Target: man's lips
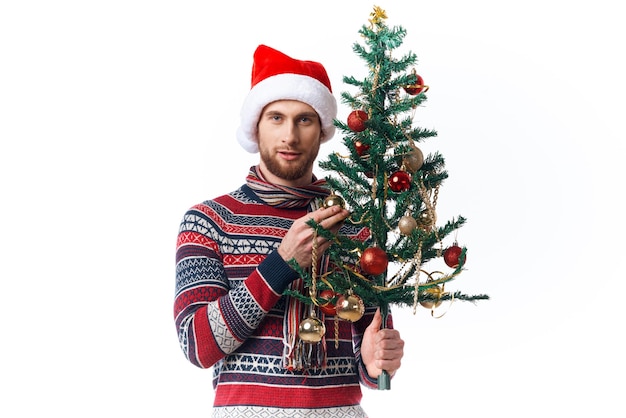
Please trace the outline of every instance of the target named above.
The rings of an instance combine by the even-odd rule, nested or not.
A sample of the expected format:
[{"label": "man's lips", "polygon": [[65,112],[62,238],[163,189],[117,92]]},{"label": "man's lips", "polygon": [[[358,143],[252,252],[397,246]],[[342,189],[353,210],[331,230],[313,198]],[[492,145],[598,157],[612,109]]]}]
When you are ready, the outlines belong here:
[{"label": "man's lips", "polygon": [[284,159],[289,161],[297,159],[301,154],[297,152],[291,151],[278,151],[278,154]]}]

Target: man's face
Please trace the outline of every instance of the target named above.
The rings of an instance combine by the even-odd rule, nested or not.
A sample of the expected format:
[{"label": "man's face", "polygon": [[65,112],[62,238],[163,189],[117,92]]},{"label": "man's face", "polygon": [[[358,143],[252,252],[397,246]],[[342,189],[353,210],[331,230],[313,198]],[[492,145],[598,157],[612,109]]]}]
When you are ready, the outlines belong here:
[{"label": "man's face", "polygon": [[299,186],[310,184],[313,176],[313,165],[318,154],[322,138],[321,123],[318,115],[312,107],[302,102],[291,100],[281,100],[268,104],[263,110],[258,125],[259,148],[262,172],[268,181],[279,184],[293,186]]}]

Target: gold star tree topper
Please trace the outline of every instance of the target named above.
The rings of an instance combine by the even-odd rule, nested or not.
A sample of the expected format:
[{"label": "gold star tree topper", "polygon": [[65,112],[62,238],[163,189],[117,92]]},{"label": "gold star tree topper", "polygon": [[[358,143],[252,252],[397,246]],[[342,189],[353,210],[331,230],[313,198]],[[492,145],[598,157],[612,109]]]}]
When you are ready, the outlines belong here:
[{"label": "gold star tree topper", "polygon": [[374,25],[375,26],[378,26],[382,21],[383,20],[387,19],[387,17],[386,13],[382,8],[378,6],[374,6],[374,10],[370,13],[371,19],[369,19],[372,29]]}]

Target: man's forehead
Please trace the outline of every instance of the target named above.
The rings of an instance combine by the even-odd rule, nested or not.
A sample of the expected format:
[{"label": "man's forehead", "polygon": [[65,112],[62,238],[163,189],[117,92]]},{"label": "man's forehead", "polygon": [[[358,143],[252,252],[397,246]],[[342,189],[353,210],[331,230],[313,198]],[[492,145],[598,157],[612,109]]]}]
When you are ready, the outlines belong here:
[{"label": "man's forehead", "polygon": [[288,113],[293,114],[291,113],[306,115],[310,115],[317,116],[315,109],[306,103],[300,101],[294,100],[279,100],[270,103],[264,108],[263,113],[279,113],[284,114]]}]

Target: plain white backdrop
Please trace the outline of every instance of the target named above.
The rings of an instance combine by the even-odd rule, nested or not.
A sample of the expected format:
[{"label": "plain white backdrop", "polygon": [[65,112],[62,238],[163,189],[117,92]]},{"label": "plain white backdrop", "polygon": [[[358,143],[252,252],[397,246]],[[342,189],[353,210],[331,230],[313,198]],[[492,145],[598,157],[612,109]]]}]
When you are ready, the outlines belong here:
[{"label": "plain white backdrop", "polygon": [[[437,210],[440,221],[461,214],[469,219],[456,238],[469,248],[467,270],[447,288],[490,295],[492,300],[476,304],[456,302],[437,320],[427,310],[395,309],[395,322],[406,341],[406,356],[390,391],[365,391],[364,405],[372,418],[396,416],[450,417],[469,414],[486,417],[567,416],[623,416],[624,314],[623,190],[625,149],[623,25],[615,1],[386,1],[371,4],[363,1],[272,2],[132,1],[5,1],[0,7],[0,177],[3,202],[0,206],[1,275],[0,310],[3,332],[0,361],[3,392],[0,413],[4,417],[208,416],[212,402],[211,373],[188,364],[178,346],[172,315],[175,239],[179,221],[188,206],[237,188],[259,156],[242,151],[235,139],[240,104],[248,91],[252,52],[262,42],[297,58],[324,62],[336,93],[349,88],[341,83],[344,75],[364,76],[366,69],[351,48],[375,4],[387,10],[389,26],[403,25],[408,32],[403,48],[419,55],[417,69],[430,87],[426,104],[415,112],[416,125],[437,129],[439,136],[422,144],[424,152],[442,152],[450,177],[441,189]],[[322,148],[321,156],[342,148],[339,136]],[[341,104],[340,119],[350,111]]]}]

